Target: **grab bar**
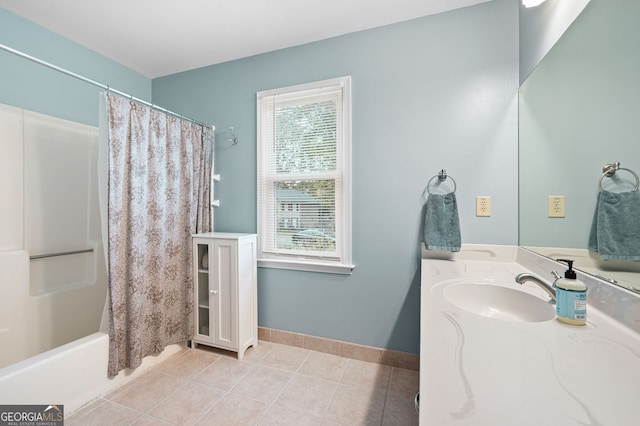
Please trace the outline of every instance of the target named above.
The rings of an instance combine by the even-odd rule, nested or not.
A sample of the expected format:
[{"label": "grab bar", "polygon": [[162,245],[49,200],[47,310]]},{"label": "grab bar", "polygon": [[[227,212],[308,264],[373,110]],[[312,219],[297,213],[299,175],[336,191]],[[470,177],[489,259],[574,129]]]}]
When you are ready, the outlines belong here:
[{"label": "grab bar", "polygon": [[45,258],[52,257],[69,255],[85,253],[93,252],[94,251],[93,247],[88,249],[76,250],[72,251],[60,252],[44,254],[30,256],[30,260],[40,259]]}]

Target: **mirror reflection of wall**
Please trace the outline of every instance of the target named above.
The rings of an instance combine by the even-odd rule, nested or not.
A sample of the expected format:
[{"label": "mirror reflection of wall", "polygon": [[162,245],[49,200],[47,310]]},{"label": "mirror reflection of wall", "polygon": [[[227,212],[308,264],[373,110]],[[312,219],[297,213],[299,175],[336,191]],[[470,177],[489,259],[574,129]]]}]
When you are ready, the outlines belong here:
[{"label": "mirror reflection of wall", "polygon": [[546,0],[543,4],[538,0],[533,3],[522,0],[519,13],[519,33],[520,55],[519,59],[520,75],[520,83],[523,82],[581,12],[591,0]]},{"label": "mirror reflection of wall", "polygon": [[[640,55],[640,27],[636,24],[640,13],[640,3],[636,0],[592,0],[520,88],[520,173],[520,244],[553,257],[570,255],[577,259],[577,267],[591,273],[613,278],[622,285],[640,287],[640,262],[601,261],[597,253],[591,253],[586,250],[598,192],[598,184],[604,164],[619,161],[622,166],[640,173]],[[632,173],[617,172],[615,179],[603,179],[603,187],[614,192],[632,190],[635,183]],[[548,218],[547,199],[549,195],[564,195],[566,199],[566,218]]]}]

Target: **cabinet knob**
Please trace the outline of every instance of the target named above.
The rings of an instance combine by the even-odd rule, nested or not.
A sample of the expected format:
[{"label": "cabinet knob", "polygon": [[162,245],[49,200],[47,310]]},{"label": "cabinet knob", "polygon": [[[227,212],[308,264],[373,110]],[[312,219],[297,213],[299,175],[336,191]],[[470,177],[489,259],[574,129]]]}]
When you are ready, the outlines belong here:
[{"label": "cabinet knob", "polygon": [[218,291],[216,290],[210,290],[209,293],[214,295],[218,293]]}]

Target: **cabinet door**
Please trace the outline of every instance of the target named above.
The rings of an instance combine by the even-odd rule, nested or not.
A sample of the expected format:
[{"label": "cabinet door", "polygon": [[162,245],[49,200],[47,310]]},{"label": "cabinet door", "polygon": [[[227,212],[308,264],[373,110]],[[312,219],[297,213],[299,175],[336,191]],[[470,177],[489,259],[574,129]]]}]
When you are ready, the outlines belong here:
[{"label": "cabinet door", "polygon": [[211,265],[210,258],[210,245],[207,241],[194,240],[193,246],[194,258],[194,297],[194,311],[196,327],[196,336],[198,340],[209,342],[213,342],[213,330],[210,323],[212,303],[211,305],[212,295],[210,282],[211,273],[210,269]]},{"label": "cabinet door", "polygon": [[212,314],[212,319],[215,329],[214,336],[216,344],[231,349],[237,349],[238,344],[237,317],[237,241],[233,240],[220,239],[213,242],[214,259],[213,294],[213,302],[214,306]]}]

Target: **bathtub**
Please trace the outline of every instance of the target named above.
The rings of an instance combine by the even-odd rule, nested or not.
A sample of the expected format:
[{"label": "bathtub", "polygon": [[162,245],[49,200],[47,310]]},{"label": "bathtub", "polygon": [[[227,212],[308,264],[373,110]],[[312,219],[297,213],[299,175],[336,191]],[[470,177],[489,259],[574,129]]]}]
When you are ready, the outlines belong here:
[{"label": "bathtub", "polygon": [[134,370],[122,370],[119,375],[112,378],[107,377],[108,349],[109,339],[107,334],[98,332],[7,367],[0,369],[0,404],[63,404],[66,416],[90,401],[122,385],[182,349],[180,345],[170,345],[158,356],[145,358],[141,366]]},{"label": "bathtub", "polygon": [[[0,251],[0,361],[5,361],[0,366],[0,404],[64,404],[67,415],[87,402],[119,386],[180,350],[180,345],[168,346],[163,353],[155,357],[147,357],[135,371],[124,371],[114,378],[107,378],[108,348],[108,335],[98,331],[107,288],[96,287],[72,288],[35,296],[29,292],[30,270],[29,253],[23,250]],[[89,331],[74,338],[69,332],[81,332],[75,323],[88,323]],[[101,247],[96,244],[94,256],[98,259],[102,256]],[[89,302],[86,292],[94,293],[93,304]],[[63,345],[55,341],[58,337],[68,339]],[[52,314],[52,306],[64,312]],[[65,317],[65,311],[74,314]],[[68,331],[61,336],[60,329]],[[59,330],[53,336],[52,329]],[[55,318],[55,327],[50,321]]]}]

